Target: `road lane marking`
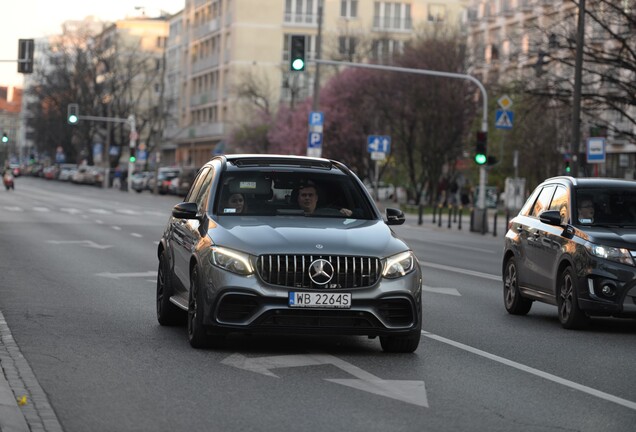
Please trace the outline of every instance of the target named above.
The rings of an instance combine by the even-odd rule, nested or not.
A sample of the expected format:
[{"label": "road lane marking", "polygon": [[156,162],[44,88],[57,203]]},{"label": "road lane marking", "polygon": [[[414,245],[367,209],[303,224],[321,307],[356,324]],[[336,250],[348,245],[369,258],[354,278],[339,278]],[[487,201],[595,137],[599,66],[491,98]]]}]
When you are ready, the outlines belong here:
[{"label": "road lane marking", "polygon": [[69,213],[73,215],[76,214],[82,213],[82,211],[78,209],[72,208],[60,208],[60,211]]},{"label": "road lane marking", "polygon": [[105,272],[96,274],[96,276],[104,277],[114,279],[127,278],[146,277],[155,276],[157,272],[155,271],[148,271],[146,272],[123,273],[119,273]]},{"label": "road lane marking", "polygon": [[81,246],[93,248],[98,249],[107,249],[112,247],[112,245],[101,245],[94,242],[90,240],[66,241],[50,240],[45,241],[50,244],[58,244],[56,245],[64,244],[77,244]]},{"label": "road lane marking", "polygon": [[434,268],[442,270],[474,276],[491,280],[501,281],[501,276],[489,274],[471,270],[434,263],[430,262],[426,262],[420,261],[420,266]]},{"label": "road lane marking", "polygon": [[430,287],[423,284],[422,289],[423,291],[436,293],[440,294],[444,294],[456,296],[461,296],[461,295],[457,289],[453,288],[434,287]]},{"label": "road lane marking", "polygon": [[4,206],[5,210],[19,212],[23,211],[24,210],[20,207],[12,206]]},{"label": "road lane marking", "polygon": [[592,388],[557,376],[525,365],[475,348],[465,344],[448,339],[422,330],[422,335],[429,338],[455,347],[494,361],[534,375],[576,390],[586,393],[590,395],[631,409],[636,411],[636,402],[624,399]]},{"label": "road lane marking", "polygon": [[142,234],[136,233],[132,232],[134,233],[129,234],[132,236],[138,238],[142,238],[143,236]]},{"label": "road lane marking", "polygon": [[102,224],[105,223],[101,220],[96,220],[94,221],[98,224]]},{"label": "road lane marking", "polygon": [[99,209],[89,209],[88,211],[92,213],[99,214],[112,214],[112,212],[108,210],[97,208]]},{"label": "road lane marking", "polygon": [[112,229],[119,231],[122,229],[121,227],[117,226],[112,226]]},{"label": "road lane marking", "polygon": [[384,380],[360,368],[337,357],[326,354],[298,354],[248,358],[239,353],[234,353],[220,362],[227,365],[272,377],[279,378],[270,370],[277,368],[302,367],[329,364],[337,367],[355,377],[355,379],[324,379],[327,381],[343,385],[382,396],[423,407],[428,407],[428,400],[424,381],[418,380]]},{"label": "road lane marking", "polygon": [[50,209],[46,207],[33,207],[33,211],[38,212],[50,212]]}]

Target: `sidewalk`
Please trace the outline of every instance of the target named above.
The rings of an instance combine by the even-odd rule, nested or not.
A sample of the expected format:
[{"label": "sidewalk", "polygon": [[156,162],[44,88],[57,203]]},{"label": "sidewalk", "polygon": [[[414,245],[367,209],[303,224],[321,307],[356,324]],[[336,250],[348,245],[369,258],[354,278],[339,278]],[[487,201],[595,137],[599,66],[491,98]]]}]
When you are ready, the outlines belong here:
[{"label": "sidewalk", "polygon": [[1,311],[0,312],[0,432],[32,432],[36,431],[55,432],[62,432],[63,430],[43,390],[40,386],[28,363],[20,351],[12,336],[9,328]]}]

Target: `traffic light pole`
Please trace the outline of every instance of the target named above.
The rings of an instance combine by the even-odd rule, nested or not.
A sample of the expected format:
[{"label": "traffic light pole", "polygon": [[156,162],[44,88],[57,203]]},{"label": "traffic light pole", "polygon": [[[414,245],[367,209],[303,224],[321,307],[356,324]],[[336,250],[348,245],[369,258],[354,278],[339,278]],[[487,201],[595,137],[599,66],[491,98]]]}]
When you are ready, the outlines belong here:
[{"label": "traffic light pole", "polygon": [[[127,123],[130,127],[130,131],[129,150],[131,156],[136,146],[137,135],[136,122],[134,115],[130,115],[127,119],[112,117],[90,116],[78,115],[78,120],[99,121],[121,123]],[[134,164],[129,157],[127,182],[128,192],[132,192],[132,173],[134,169]],[[109,160],[110,154],[105,157]],[[107,168],[109,171],[109,164],[107,164]]]},{"label": "traffic light pole", "polygon": [[[379,65],[375,65],[360,63],[325,60],[317,58],[313,61],[317,64],[322,64],[380,70],[395,72],[408,73],[458,79],[468,80],[477,85],[482,95],[483,109],[481,131],[487,134],[488,130],[488,99],[486,89],[480,81],[471,75],[438,71]],[[487,177],[486,167],[481,165],[479,173],[479,186],[478,203],[477,208],[481,210],[485,210],[485,192]]]}]

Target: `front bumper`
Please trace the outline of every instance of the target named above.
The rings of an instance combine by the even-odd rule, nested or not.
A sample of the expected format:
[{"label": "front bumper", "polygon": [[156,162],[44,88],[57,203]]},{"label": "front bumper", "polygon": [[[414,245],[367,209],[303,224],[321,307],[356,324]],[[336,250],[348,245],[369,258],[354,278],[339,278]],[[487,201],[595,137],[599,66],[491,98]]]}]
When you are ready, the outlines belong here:
[{"label": "front bumper", "polygon": [[582,274],[579,274],[579,307],[590,316],[636,317],[636,268],[628,265],[613,262],[596,258],[591,258],[586,267],[582,268]]},{"label": "front bumper", "polygon": [[209,326],[214,332],[257,332],[297,334],[341,334],[373,336],[418,333],[421,328],[421,273],[419,269],[399,279],[381,279],[373,286],[365,288],[324,290],[335,293],[347,292],[351,294],[351,307],[347,309],[297,308],[290,307],[288,303],[289,292],[302,290],[266,284],[256,275],[245,277],[232,274],[218,269],[211,269],[206,287],[204,325]]}]

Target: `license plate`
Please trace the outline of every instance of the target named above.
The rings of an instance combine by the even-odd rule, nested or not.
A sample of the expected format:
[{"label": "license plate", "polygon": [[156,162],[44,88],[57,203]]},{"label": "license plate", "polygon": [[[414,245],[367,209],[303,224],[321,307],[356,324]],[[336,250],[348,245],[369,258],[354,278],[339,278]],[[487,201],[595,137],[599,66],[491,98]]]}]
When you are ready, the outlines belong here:
[{"label": "license plate", "polygon": [[350,308],[351,304],[351,293],[328,293],[306,292],[289,292],[289,306],[297,308]]}]

